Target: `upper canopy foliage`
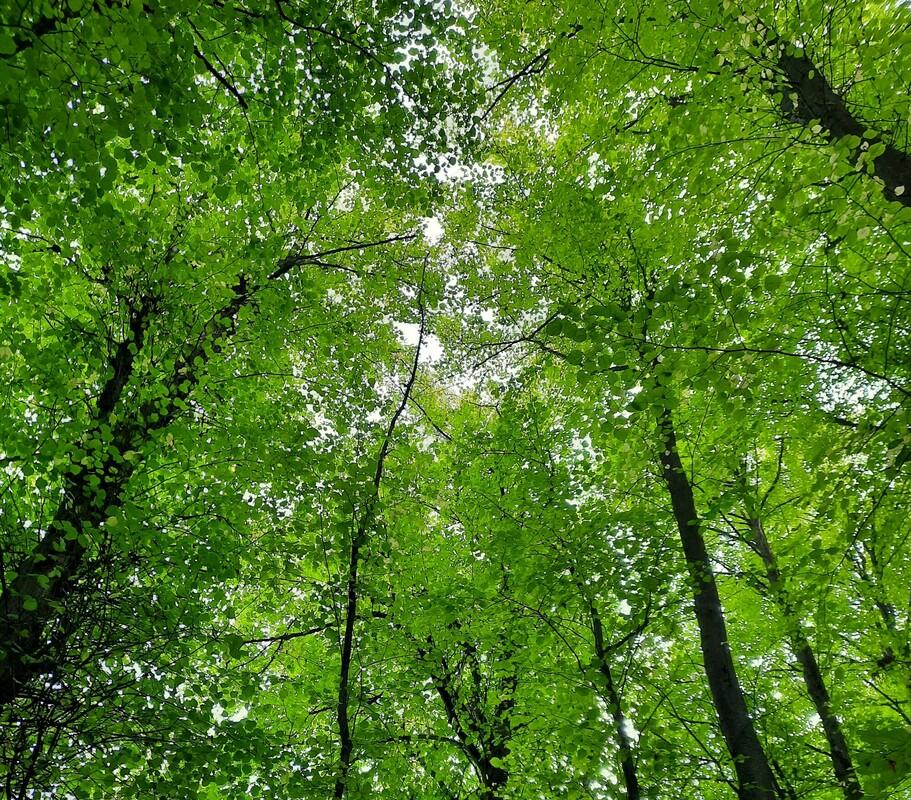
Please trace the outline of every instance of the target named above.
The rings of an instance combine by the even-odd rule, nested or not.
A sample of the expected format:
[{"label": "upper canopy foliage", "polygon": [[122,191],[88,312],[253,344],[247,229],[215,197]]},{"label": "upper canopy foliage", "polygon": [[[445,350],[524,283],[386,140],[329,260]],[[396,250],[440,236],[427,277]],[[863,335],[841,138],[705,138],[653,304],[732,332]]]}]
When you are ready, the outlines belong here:
[{"label": "upper canopy foliage", "polygon": [[8,798],[652,798],[903,798],[911,788],[911,560],[908,549],[911,370],[911,144],[911,16],[903,3],[416,2],[13,0],[0,8],[0,420],[0,777]]}]

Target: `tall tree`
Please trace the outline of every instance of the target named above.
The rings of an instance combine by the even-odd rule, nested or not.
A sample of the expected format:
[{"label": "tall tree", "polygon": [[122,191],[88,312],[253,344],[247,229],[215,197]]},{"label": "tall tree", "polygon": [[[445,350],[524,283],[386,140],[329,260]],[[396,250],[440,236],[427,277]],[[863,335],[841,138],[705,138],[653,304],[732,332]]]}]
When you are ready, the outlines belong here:
[{"label": "tall tree", "polygon": [[18,0],[0,8],[0,654],[0,792],[12,798],[225,797],[532,800],[904,797],[911,781],[911,559],[908,544],[911,366],[909,305],[908,8],[897,2],[609,2],[230,0],[225,2]]}]

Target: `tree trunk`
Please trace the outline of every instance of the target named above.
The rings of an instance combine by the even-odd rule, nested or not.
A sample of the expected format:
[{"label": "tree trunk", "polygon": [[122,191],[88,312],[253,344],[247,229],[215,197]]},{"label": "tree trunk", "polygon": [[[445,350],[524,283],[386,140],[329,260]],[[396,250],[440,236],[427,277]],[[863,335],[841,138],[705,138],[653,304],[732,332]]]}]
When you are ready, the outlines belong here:
[{"label": "tree trunk", "polygon": [[17,568],[15,578],[4,587],[0,599],[0,708],[15,700],[33,677],[48,669],[47,659],[52,657],[46,650],[48,628],[58,613],[71,581],[81,564],[90,538],[106,518],[105,508],[119,505],[121,492],[132,471],[132,465],[121,456],[132,444],[131,426],[117,426],[125,432],[111,440],[109,422],[133,373],[136,357],[143,347],[146,333],[154,305],[150,299],[130,308],[129,336],[119,343],[107,366],[111,372],[96,400],[93,425],[87,433],[87,440],[105,441],[104,458],[94,468],[74,463],[74,474],[67,475],[63,483],[63,497],[43,539]]},{"label": "tree trunk", "polygon": [[[357,616],[358,584],[358,571],[360,559],[360,549],[366,528],[366,524],[359,526],[352,540],[346,588],[346,607],[337,700],[337,723],[339,731],[340,753],[340,765],[334,788],[334,798],[339,799],[344,797],[353,755],[353,741],[350,730],[349,713],[350,669],[353,652],[354,630]],[[372,502],[365,513],[365,518],[372,513]]]},{"label": "tree trunk", "polygon": [[619,756],[626,790],[627,800],[639,800],[640,794],[636,765],[633,755],[633,742],[629,735],[626,725],[627,721],[622,709],[610,669],[604,644],[602,623],[597,609],[593,601],[588,601],[596,656],[599,663],[599,669],[604,679],[607,697],[615,727],[615,735],[619,748]]},{"label": "tree trunk", "polygon": [[337,699],[337,724],[339,732],[340,764],[334,788],[334,799],[339,800],[345,796],[348,778],[354,759],[353,739],[349,717],[350,695],[350,671],[354,648],[354,636],[357,617],[358,593],[358,574],[361,558],[361,549],[366,543],[377,512],[380,488],[385,470],[385,464],[397,424],[409,401],[416,379],[425,329],[425,310],[423,302],[423,273],[418,294],[418,304],[421,320],[418,339],[409,377],[400,402],[390,420],[378,456],[370,493],[365,501],[361,517],[352,535],[346,584],[345,626],[343,635]]},{"label": "tree trunk", "polygon": [[748,711],[729,647],[723,610],[702,533],[692,488],[681,463],[671,411],[666,408],[658,415],[663,448],[660,458],[693,588],[695,613],[699,629],[705,670],[723,737],[736,769],[739,800],[773,800],[776,796],[776,782]]},{"label": "tree trunk", "polygon": [[[784,78],[784,86],[776,87],[783,91],[781,108],[786,117],[805,125],[818,121],[828,139],[833,142],[850,135],[865,139],[864,134],[871,126],[853,115],[842,96],[830,85],[822,70],[807,57],[802,50],[795,49],[788,43],[778,40],[777,45],[781,50],[777,63],[778,69]],[[880,145],[885,149],[872,160],[872,173],[883,182],[883,195],[889,200],[911,207],[911,156],[874,135],[866,139],[868,147]],[[853,153],[855,160],[865,151],[863,145],[858,144]]]},{"label": "tree trunk", "polygon": [[[133,372],[135,361],[142,348],[151,315],[155,312],[155,300],[146,298],[130,311],[130,336],[119,343],[109,365],[112,375],[105,383],[95,404],[94,423],[85,438],[102,442],[104,457],[95,465],[74,464],[78,471],[64,480],[64,495],[48,528],[48,532],[19,567],[16,578],[0,594],[0,704],[0,708],[15,701],[34,677],[48,669],[46,645],[76,573],[81,569],[91,540],[111,511],[121,506],[123,491],[135,467],[123,454],[140,447],[154,432],[168,426],[185,407],[185,402],[200,377],[199,370],[232,332],[236,315],[251,297],[245,278],[240,277],[231,301],[212,316],[175,365],[171,374],[163,380],[164,400],[157,399],[124,413],[121,398]],[[109,422],[115,411],[124,416],[111,430]]]},{"label": "tree trunk", "polygon": [[840,722],[832,710],[830,697],[811,645],[804,632],[799,619],[789,600],[775,557],[767,540],[762,522],[755,514],[751,512],[749,522],[756,550],[763,562],[771,594],[781,611],[788,626],[791,648],[802,669],[804,680],[808,693],[821,720],[828,744],[836,778],[841,786],[846,800],[861,800],[864,795],[854,768],[849,748],[842,731]]},{"label": "tree trunk", "polygon": [[[457,696],[449,669],[445,659],[441,659],[438,669],[431,672],[431,678],[444,707],[448,723],[462,744],[463,750],[474,769],[481,785],[479,796],[481,800],[500,800],[501,793],[509,781],[509,773],[502,767],[491,763],[494,757],[501,760],[509,754],[508,742],[509,731],[503,731],[497,742],[490,742],[486,726],[480,726],[471,722],[471,714],[468,715],[468,725],[471,735],[464,725],[459,714]],[[482,709],[473,709],[480,718],[484,717]],[[421,652],[422,658],[428,654]]]}]

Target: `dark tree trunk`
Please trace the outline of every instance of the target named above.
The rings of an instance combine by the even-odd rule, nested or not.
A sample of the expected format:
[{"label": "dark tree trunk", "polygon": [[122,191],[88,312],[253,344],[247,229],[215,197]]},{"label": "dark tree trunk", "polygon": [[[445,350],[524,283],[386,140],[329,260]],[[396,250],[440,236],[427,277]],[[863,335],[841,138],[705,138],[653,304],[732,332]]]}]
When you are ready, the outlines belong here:
[{"label": "dark tree trunk", "polygon": [[[106,507],[119,505],[120,494],[133,468],[121,456],[133,441],[129,427],[106,448],[102,462],[93,468],[78,463],[75,474],[65,477],[62,499],[44,537],[18,568],[16,576],[0,595],[0,708],[15,700],[33,677],[47,670],[49,654],[46,647],[48,628],[60,610],[70,583],[81,564],[90,539],[106,518]],[[89,439],[103,441],[111,439],[108,423],[133,372],[136,356],[143,346],[153,303],[149,299],[131,310],[129,324],[130,335],[119,343],[108,365],[111,372],[96,400],[94,415],[95,424],[88,432]]]},{"label": "dark tree trunk", "polygon": [[847,800],[861,800],[864,795],[854,768],[849,748],[842,731],[840,722],[831,707],[830,697],[811,645],[790,602],[773,552],[766,537],[762,521],[754,514],[750,514],[750,525],[754,546],[764,565],[770,592],[781,611],[788,626],[790,644],[796,658],[801,667],[807,691],[821,720],[829,748],[835,775]]},{"label": "dark tree trunk", "polygon": [[660,456],[664,480],[668,489],[693,589],[695,613],[699,629],[705,671],[722,733],[736,771],[739,800],[773,800],[776,796],[776,782],[746,705],[729,647],[724,614],[704,539],[691,485],[683,468],[678,449],[671,411],[665,408],[658,419],[663,449]]},{"label": "dark tree trunk", "polygon": [[640,794],[636,765],[633,753],[633,744],[626,727],[626,718],[622,710],[620,699],[613,680],[604,643],[602,623],[597,609],[592,601],[588,601],[594,641],[595,652],[603,678],[611,715],[615,725],[615,736],[619,749],[619,756],[628,800],[639,800]]},{"label": "dark tree trunk", "polygon": [[[491,759],[496,758],[502,761],[509,753],[508,743],[510,734],[509,729],[499,722],[508,724],[508,719],[494,720],[490,730],[471,722],[472,714],[468,714],[467,726],[463,724],[459,711],[457,697],[450,671],[445,659],[441,659],[438,669],[431,673],[433,684],[443,704],[448,723],[462,744],[463,750],[473,767],[481,785],[479,797],[483,800],[499,800],[509,780],[509,772],[501,766],[493,764]],[[483,719],[483,709],[475,708],[473,713]],[[496,738],[495,742],[490,741],[492,733]],[[422,657],[426,657],[427,653],[421,652]]]},{"label": "dark tree trunk", "polygon": [[358,584],[358,571],[360,560],[360,548],[363,535],[360,527],[354,536],[351,546],[346,591],[345,627],[343,636],[337,700],[337,723],[339,731],[340,753],[340,766],[334,789],[334,798],[340,799],[344,797],[353,756],[353,741],[350,728],[349,715],[350,668],[353,653],[354,631],[357,616]]},{"label": "dark tree trunk", "polygon": [[0,611],[0,647],[4,655],[0,663],[0,708],[19,697],[33,678],[52,669],[55,656],[49,645],[54,621],[62,611],[71,582],[79,569],[86,551],[85,538],[91,538],[105,519],[105,502],[116,506],[120,488],[127,477],[126,470],[112,474],[102,469],[99,489],[88,489],[84,475],[67,480],[64,498],[46,535],[25,562],[19,566],[18,573],[2,596]]},{"label": "dark tree trunk", "polygon": [[[376,516],[380,489],[384,473],[386,460],[397,424],[408,403],[415,383],[424,335],[425,313],[423,302],[423,275],[418,297],[418,303],[421,321],[418,340],[409,378],[401,400],[390,420],[377,459],[371,490],[364,504],[361,516],[352,535],[346,584],[345,624],[342,642],[336,712],[340,749],[340,761],[334,789],[334,798],[341,800],[346,794],[349,775],[354,759],[354,742],[349,718],[350,708],[350,672],[353,654],[359,590],[358,575],[361,559],[361,548],[365,546]],[[278,270],[271,278],[280,274]]]},{"label": "dark tree trunk", "polygon": [[[140,447],[155,432],[174,422],[200,377],[200,370],[212,353],[219,352],[223,339],[232,332],[236,315],[251,297],[246,281],[241,276],[231,301],[215,313],[175,365],[172,373],[163,380],[164,401],[157,399],[124,414],[120,400],[133,372],[135,360],[143,345],[148,325],[155,308],[155,300],[146,297],[130,311],[130,336],[119,343],[109,365],[111,372],[96,401],[93,426],[87,436],[103,443],[104,458],[93,466],[76,465],[80,471],[64,480],[64,495],[45,536],[17,569],[17,576],[0,595],[0,691],[0,707],[15,701],[34,677],[49,670],[47,645],[69,592],[72,581],[82,567],[90,543],[112,508],[120,508],[124,488],[133,470],[132,463],[123,457],[126,452]],[[112,427],[109,423],[115,411],[123,415],[122,421]]]},{"label": "dark tree trunk", "polygon": [[[833,142],[850,135],[862,138],[870,126],[853,115],[842,96],[829,84],[822,70],[801,51],[795,51],[786,43],[778,41],[778,45],[782,50],[776,65],[784,78],[783,93],[781,104],[782,111],[788,118],[806,125],[817,120],[828,139]],[[883,195],[889,200],[911,207],[911,156],[876,136],[867,140],[868,146],[883,145],[885,150],[872,160],[872,173],[883,182]],[[854,151],[855,160],[864,152],[860,144]]]}]

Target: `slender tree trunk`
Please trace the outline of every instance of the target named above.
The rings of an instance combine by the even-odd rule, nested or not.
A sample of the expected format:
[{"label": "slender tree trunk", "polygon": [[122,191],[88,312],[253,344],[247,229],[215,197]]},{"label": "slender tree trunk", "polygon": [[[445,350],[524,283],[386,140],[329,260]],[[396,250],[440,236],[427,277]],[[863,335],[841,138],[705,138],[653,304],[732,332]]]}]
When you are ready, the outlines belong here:
[{"label": "slender tree trunk", "polygon": [[[397,424],[409,401],[416,379],[425,331],[425,310],[423,302],[424,271],[417,299],[420,315],[419,335],[409,377],[400,402],[390,420],[378,455],[370,493],[365,501],[362,515],[352,536],[346,584],[345,624],[342,642],[337,701],[337,720],[340,748],[340,762],[333,795],[338,800],[345,796],[349,774],[354,760],[353,739],[350,723],[350,671],[354,648],[354,636],[357,617],[358,593],[358,573],[361,557],[361,549],[366,542],[375,518],[386,461]],[[423,266],[426,272],[426,258]]]},{"label": "slender tree trunk", "polygon": [[627,729],[627,723],[613,679],[608,660],[608,655],[604,645],[603,628],[599,613],[593,601],[588,601],[595,651],[599,664],[599,670],[603,677],[611,715],[614,722],[616,740],[619,747],[619,756],[628,800],[639,800],[640,794],[636,764],[633,754],[633,742]]},{"label": "slender tree trunk", "polygon": [[776,760],[772,760],[772,767],[777,779],[780,794],[784,800],[798,800],[796,792],[794,788],[790,783],[787,776],[781,766]]},{"label": "slender tree trunk", "polygon": [[[502,761],[509,753],[508,743],[509,737],[508,727],[503,725],[503,719],[485,720],[490,725],[480,725],[472,719],[472,713],[467,714],[467,731],[459,714],[456,691],[446,659],[441,659],[438,670],[431,671],[431,678],[444,707],[448,723],[461,743],[467,757],[472,765],[480,783],[480,800],[500,800],[510,776],[506,769],[491,762],[494,757]],[[478,719],[484,719],[483,709],[478,708],[473,710]]]},{"label": "slender tree trunk", "polygon": [[847,800],[860,800],[864,795],[854,768],[849,748],[842,731],[840,722],[831,707],[830,697],[811,645],[805,634],[799,618],[790,602],[773,552],[767,539],[762,522],[755,513],[751,513],[749,522],[755,548],[763,562],[771,594],[781,611],[788,626],[791,647],[798,662],[801,666],[807,691],[821,720],[829,748],[835,775]]},{"label": "slender tree trunk", "polygon": [[[828,139],[833,142],[850,135],[864,139],[864,134],[871,126],[853,115],[842,96],[829,84],[824,72],[801,51],[784,42],[778,42],[781,52],[778,61],[779,72],[785,77],[784,93],[781,101],[783,114],[805,125],[817,120]],[[886,199],[911,206],[911,156],[892,145],[874,136],[867,139],[869,148],[879,144],[884,150],[872,160],[872,173],[884,183],[882,190]],[[864,150],[860,144],[852,151],[855,158],[861,157]]]},{"label": "slender tree trunk", "polygon": [[[66,481],[66,496],[49,528],[48,533],[18,570],[18,574],[2,597],[0,616],[0,708],[16,700],[34,677],[49,670],[55,657],[49,646],[54,623],[61,611],[72,580],[80,566],[87,548],[87,542],[105,519],[103,503],[93,503],[95,492],[87,488],[85,478],[81,475]],[[103,468],[99,485],[104,497],[116,498],[127,475],[122,472],[112,474]],[[108,499],[108,503],[116,506],[117,500]]]},{"label": "slender tree trunk", "polygon": [[663,447],[660,458],[693,588],[695,613],[699,629],[705,671],[726,746],[734,763],[740,800],[773,800],[776,796],[776,782],[748,711],[729,647],[724,613],[705,543],[691,485],[682,466],[671,412],[665,407],[658,418]]},{"label": "slender tree trunk", "polygon": [[908,696],[911,700],[911,642],[906,631],[900,627],[898,614],[895,607],[889,600],[884,589],[882,565],[877,557],[874,545],[863,541],[858,534],[856,542],[851,551],[851,560],[857,577],[867,585],[868,595],[881,618],[883,627],[887,633],[890,641],[884,644],[881,657],[877,662],[877,669],[889,668],[894,665],[903,671]]},{"label": "slender tree trunk", "polygon": [[[340,755],[340,765],[334,789],[334,798],[344,798],[353,755],[353,741],[350,728],[349,715],[350,668],[353,653],[354,631],[357,616],[358,586],[358,571],[360,560],[360,549],[366,525],[362,522],[352,540],[346,587],[346,607],[337,700],[337,723],[339,731]],[[365,518],[370,512],[372,504],[365,513]]]}]

